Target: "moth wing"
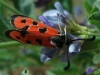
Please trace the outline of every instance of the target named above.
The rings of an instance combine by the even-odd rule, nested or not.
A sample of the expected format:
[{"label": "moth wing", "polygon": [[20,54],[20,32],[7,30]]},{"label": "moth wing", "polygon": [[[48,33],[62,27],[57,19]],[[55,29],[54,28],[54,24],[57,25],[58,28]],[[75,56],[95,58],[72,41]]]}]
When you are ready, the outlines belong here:
[{"label": "moth wing", "polygon": [[54,46],[50,44],[50,39],[47,38],[49,37],[44,37],[43,39],[43,37],[38,35],[38,36],[32,34],[26,31],[20,30],[7,30],[6,32],[5,30],[5,35],[10,38],[23,43],[30,44],[38,45],[43,46],[49,47],[53,47]]},{"label": "moth wing", "polygon": [[10,23],[15,27],[15,28],[27,31],[30,33],[34,34],[34,33],[39,35],[42,34],[44,35],[42,35],[43,37],[47,36],[51,36],[58,35],[59,31],[58,33],[58,29],[57,31],[56,29],[51,27],[47,25],[37,21],[33,19],[23,15],[14,15],[12,16],[11,17]]},{"label": "moth wing", "polygon": [[10,21],[10,22],[15,28],[20,29],[24,29],[22,28],[28,27],[32,25],[37,26],[37,22],[39,22],[35,20],[26,16],[22,15],[12,15]]}]

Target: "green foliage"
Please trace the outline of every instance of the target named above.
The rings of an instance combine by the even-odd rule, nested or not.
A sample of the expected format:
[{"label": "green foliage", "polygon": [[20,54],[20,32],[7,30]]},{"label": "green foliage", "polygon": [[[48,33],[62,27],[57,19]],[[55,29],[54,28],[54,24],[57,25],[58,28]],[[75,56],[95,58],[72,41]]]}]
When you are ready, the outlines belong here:
[{"label": "green foliage", "polygon": [[85,0],[84,3],[84,5],[86,9],[88,12],[88,13],[92,13],[91,12],[93,6],[94,0]]},{"label": "green foliage", "polygon": [[36,17],[35,13],[36,15],[35,11],[35,7],[33,1],[34,0],[12,0],[14,4],[14,5],[16,8],[16,9],[20,11],[26,15],[33,18],[37,18]]},{"label": "green foliage", "polygon": [[99,56],[100,58],[100,53],[98,53],[98,54],[94,56],[93,61],[94,64],[99,64],[100,63],[100,59]]},{"label": "green foliage", "polygon": [[99,28],[100,28],[99,23],[100,25],[100,1],[98,0],[97,0],[91,5],[93,6],[91,10],[90,9],[91,14],[90,14],[88,19],[90,23],[95,25]]},{"label": "green foliage", "polygon": [[[42,48],[43,47],[33,45],[29,45],[20,43],[12,40],[8,38],[4,35],[4,31],[8,29],[14,29],[14,27],[10,24],[9,19],[10,21],[10,16],[14,14],[20,14],[26,15],[35,19],[39,18],[37,16],[47,10],[52,9],[54,8],[53,3],[54,5],[54,1],[52,0],[48,3],[47,7],[46,5],[37,8],[35,5],[34,0],[0,0],[0,69],[2,73],[2,75],[14,75],[18,73],[19,71],[22,71],[22,74],[20,75],[38,75],[38,73],[40,73],[44,75],[67,75],[86,75],[85,73],[85,69],[89,66],[93,66],[100,67],[99,65],[100,63],[100,58],[99,60],[100,54],[99,52],[100,48],[100,32],[98,31],[92,31],[91,29],[92,34],[90,35],[97,35],[97,37],[95,41],[91,42],[84,42],[83,46],[82,44],[82,49],[81,53],[76,55],[71,61],[71,67],[67,71],[63,71],[63,67],[66,66],[66,63],[63,63],[59,60],[57,59],[60,57],[51,60],[51,61],[46,62],[42,63],[40,60],[40,51]],[[84,7],[87,11],[89,13],[85,13],[85,15],[87,18],[88,24],[94,25],[98,27],[99,30],[100,28],[100,0],[84,0]],[[69,11],[73,16],[73,1],[75,0],[57,0],[61,2],[65,9]],[[99,70],[95,70],[93,74],[95,75],[99,73]],[[28,68],[29,70],[28,70],[24,68]],[[89,52],[84,52],[84,51],[88,51]],[[16,70],[17,72],[17,73],[15,72]],[[15,74],[12,73],[14,72]],[[76,29],[75,27],[74,29]],[[93,58],[93,62],[92,60]],[[90,74],[92,75],[92,73]],[[97,33],[94,33],[95,32]],[[20,69],[21,67],[21,70]],[[30,71],[30,74],[29,72]]]},{"label": "green foliage", "polygon": [[23,70],[21,75],[31,75],[27,69],[26,69],[24,70]]}]

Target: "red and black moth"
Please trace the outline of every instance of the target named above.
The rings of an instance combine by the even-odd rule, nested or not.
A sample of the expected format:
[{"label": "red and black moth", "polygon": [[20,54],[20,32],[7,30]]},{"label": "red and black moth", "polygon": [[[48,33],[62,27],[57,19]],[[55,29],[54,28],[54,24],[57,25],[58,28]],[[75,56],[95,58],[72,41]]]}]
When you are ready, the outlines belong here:
[{"label": "red and black moth", "polygon": [[[63,47],[63,45],[69,46],[67,48],[69,47],[70,43],[74,42],[72,41],[81,40],[89,40],[91,41],[95,39],[95,36],[91,37],[93,38],[87,39],[77,39],[73,40],[69,37],[71,36],[65,35],[61,35],[59,31],[59,30],[56,29],[44,24],[33,19],[23,15],[15,15],[11,16],[10,22],[16,29],[16,30],[14,29],[10,30],[6,30],[5,33],[6,36],[17,41],[28,44],[32,44],[42,46],[53,48],[59,48],[59,49]],[[69,68],[70,66],[70,61],[68,55],[68,48],[67,50],[67,55],[68,65],[63,69],[65,70]]]}]

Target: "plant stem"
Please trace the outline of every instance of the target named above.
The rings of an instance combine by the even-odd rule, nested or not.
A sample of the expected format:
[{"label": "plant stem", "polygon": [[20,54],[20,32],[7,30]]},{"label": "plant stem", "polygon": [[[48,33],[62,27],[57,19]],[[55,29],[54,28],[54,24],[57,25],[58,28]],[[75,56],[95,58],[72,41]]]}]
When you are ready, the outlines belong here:
[{"label": "plant stem", "polygon": [[16,41],[12,41],[8,42],[4,42],[0,43],[0,48],[4,48],[9,47],[21,45],[23,43],[20,43]]},{"label": "plant stem", "polygon": [[90,35],[94,35],[100,37],[100,34],[92,33],[88,33],[88,32],[85,34]]}]

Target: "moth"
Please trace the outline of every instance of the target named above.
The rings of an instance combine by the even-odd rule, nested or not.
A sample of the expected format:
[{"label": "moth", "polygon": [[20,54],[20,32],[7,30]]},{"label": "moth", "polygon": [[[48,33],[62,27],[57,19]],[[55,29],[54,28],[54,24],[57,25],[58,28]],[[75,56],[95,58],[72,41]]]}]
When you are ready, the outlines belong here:
[{"label": "moth", "polygon": [[[43,46],[51,48],[59,48],[59,49],[63,47],[63,45],[69,46],[71,42],[72,43],[73,41],[80,40],[94,40],[95,38],[95,36],[91,37],[93,38],[87,39],[78,39],[72,40],[71,37],[65,34],[62,34],[61,36],[61,32],[58,30],[47,25],[37,21],[29,17],[22,15],[12,15],[10,21],[10,23],[17,29],[7,30],[5,31],[5,35],[10,38],[20,42],[28,44],[32,44],[36,45]],[[70,66],[70,62],[68,56],[68,49],[67,51],[67,55],[68,65],[63,69],[68,69]]]}]

